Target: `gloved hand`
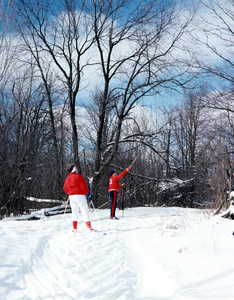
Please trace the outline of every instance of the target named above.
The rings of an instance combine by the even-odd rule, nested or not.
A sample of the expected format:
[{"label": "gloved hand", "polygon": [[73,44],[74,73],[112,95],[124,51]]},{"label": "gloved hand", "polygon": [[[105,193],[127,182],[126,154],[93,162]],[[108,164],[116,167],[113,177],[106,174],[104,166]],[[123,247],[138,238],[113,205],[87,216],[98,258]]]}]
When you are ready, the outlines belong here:
[{"label": "gloved hand", "polygon": [[86,195],[88,197],[89,201],[93,201],[93,198],[91,194],[90,193],[89,191]]},{"label": "gloved hand", "polygon": [[130,166],[126,168],[126,171],[129,172],[131,168],[131,166]]},{"label": "gloved hand", "polygon": [[122,183],[121,186],[124,187],[127,185],[124,183]]}]

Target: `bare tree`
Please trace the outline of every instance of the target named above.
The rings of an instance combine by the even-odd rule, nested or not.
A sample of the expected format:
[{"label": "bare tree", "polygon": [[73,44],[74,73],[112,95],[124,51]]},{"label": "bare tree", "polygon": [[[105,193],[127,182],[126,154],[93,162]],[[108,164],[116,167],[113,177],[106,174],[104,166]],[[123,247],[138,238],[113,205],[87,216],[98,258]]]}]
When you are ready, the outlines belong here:
[{"label": "bare tree", "polygon": [[66,97],[69,103],[69,109],[72,131],[73,157],[80,172],[81,170],[80,161],[78,152],[79,148],[79,142],[76,121],[76,104],[78,93],[80,89],[83,72],[88,63],[84,57],[92,45],[94,41],[91,24],[89,18],[84,9],[85,0],[78,4],[74,0],[61,2],[59,4],[46,2],[40,3],[32,1],[28,1],[20,0],[19,12],[21,17],[30,29],[33,34],[33,38],[35,38],[37,47],[36,51],[43,51],[45,56],[48,54],[54,67],[54,72],[66,90]]},{"label": "bare tree", "polygon": [[233,65],[234,67],[233,58],[234,49],[233,48],[234,44],[233,40],[234,34],[233,28],[234,14],[233,0],[210,0],[206,1],[200,0],[201,4],[201,17],[199,29],[200,29],[200,33],[193,40],[200,48],[200,52],[194,61],[193,60],[194,67],[197,67],[207,75],[212,75],[222,80],[223,83],[229,85],[232,90],[233,84]]},{"label": "bare tree", "polygon": [[[203,10],[201,22],[199,27],[202,34],[198,35],[195,40],[199,47],[204,50],[205,55],[198,56],[194,62],[194,67],[198,68],[200,72],[204,71],[207,76],[211,75],[213,80],[206,80],[210,83],[206,84],[211,92],[206,94],[203,98],[203,105],[209,109],[212,114],[217,114],[220,119],[221,114],[225,120],[225,125],[222,130],[227,127],[226,134],[229,138],[231,150],[233,147],[233,122],[234,103],[233,84],[234,65],[233,61],[234,47],[233,37],[234,37],[233,25],[234,19],[234,9],[232,0],[224,0],[226,1],[214,0],[204,1],[200,0],[202,10]],[[220,127],[219,121],[214,128]]]},{"label": "bare tree", "polygon": [[[102,102],[100,103],[98,128],[97,132],[94,174],[94,185],[98,186],[98,181],[103,171],[111,162],[116,155],[119,148],[119,142],[121,138],[122,128],[123,123],[128,117],[134,105],[147,96],[152,96],[158,93],[160,89],[168,87],[172,88],[177,85],[183,85],[184,82],[181,77],[182,64],[178,73],[178,62],[176,62],[173,51],[176,46],[179,46],[179,42],[192,18],[193,14],[187,16],[186,20],[179,20],[180,12],[177,7],[170,3],[163,1],[159,4],[152,1],[141,3],[137,6],[132,2],[130,6],[129,1],[113,1],[108,2],[98,1],[93,1],[94,7],[94,24],[96,43],[100,57],[100,63],[103,79],[103,85]],[[106,115],[106,107],[113,106],[116,117],[115,133],[111,140],[107,144],[103,144],[103,138],[104,126]]]},{"label": "bare tree", "polygon": [[11,14],[11,1],[1,1],[0,4],[0,26],[1,30],[0,41],[0,62],[1,60],[0,69],[0,91],[2,91],[7,83],[14,66],[14,60],[17,47],[17,40],[16,40],[14,35],[12,34],[8,34],[10,31],[11,21],[13,21],[13,17]]},{"label": "bare tree", "polygon": [[[61,165],[60,160],[59,145],[58,136],[56,128],[56,122],[54,110],[54,106],[58,101],[59,97],[63,98],[63,91],[59,91],[57,85],[57,80],[53,78],[53,74],[51,65],[52,63],[51,59],[49,60],[40,49],[38,40],[37,35],[33,27],[28,23],[25,24],[25,26],[20,26],[20,23],[16,23],[15,26],[16,30],[19,32],[23,42],[21,44],[19,48],[20,50],[19,59],[20,63],[26,67],[28,65],[34,65],[36,71],[34,72],[38,74],[39,81],[44,88],[43,94],[44,94],[48,104],[48,113],[50,121],[51,127],[52,136],[53,144],[53,155],[51,155],[51,161],[54,156],[54,168],[56,171],[57,176],[56,176],[55,180],[57,184],[57,189],[59,193],[62,182],[63,165]],[[22,58],[23,55],[24,61]]]},{"label": "bare tree", "polygon": [[46,115],[43,115],[43,103],[44,101],[40,86],[35,87],[35,79],[33,69],[27,69],[24,73],[18,69],[20,76],[12,79],[12,89],[7,91],[2,95],[1,104],[1,109],[3,114],[1,120],[1,127],[3,131],[1,135],[1,149],[0,156],[1,160],[0,169],[1,167],[2,181],[1,186],[2,204],[7,206],[10,212],[23,212],[23,198],[31,191],[27,190],[29,177],[33,183],[32,188],[38,193],[42,190],[40,181],[39,183],[35,175],[40,170],[36,167],[42,163],[40,159],[46,138],[47,131],[46,124]]}]

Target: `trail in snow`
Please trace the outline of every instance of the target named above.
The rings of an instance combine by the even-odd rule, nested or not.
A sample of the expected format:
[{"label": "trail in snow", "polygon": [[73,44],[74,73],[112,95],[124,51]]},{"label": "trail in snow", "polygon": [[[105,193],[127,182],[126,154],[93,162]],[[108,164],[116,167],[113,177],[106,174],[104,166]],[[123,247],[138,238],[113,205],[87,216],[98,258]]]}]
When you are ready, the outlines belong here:
[{"label": "trail in snow", "polygon": [[231,233],[233,228],[232,221],[211,216],[203,211],[173,208],[169,209],[157,208],[137,208],[125,210],[125,217],[118,221],[108,219],[108,210],[98,210],[100,221],[96,220],[96,215],[91,213],[93,226],[99,232],[89,233],[83,221],[79,222],[77,235],[71,235],[71,215],[49,217],[44,221],[0,221],[0,300],[33,300],[46,299],[66,300],[75,299],[84,300],[88,299],[103,300],[164,300],[201,300],[206,299],[219,300],[234,299],[233,276],[234,265],[233,256],[234,238]]}]

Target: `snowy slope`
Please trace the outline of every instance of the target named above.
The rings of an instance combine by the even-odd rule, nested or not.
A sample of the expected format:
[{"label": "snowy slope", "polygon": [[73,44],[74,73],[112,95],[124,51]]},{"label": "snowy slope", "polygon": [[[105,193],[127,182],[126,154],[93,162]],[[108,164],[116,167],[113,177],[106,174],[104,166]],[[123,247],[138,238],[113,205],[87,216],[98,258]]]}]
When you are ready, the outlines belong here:
[{"label": "snowy slope", "polygon": [[71,233],[71,214],[50,217],[42,221],[0,221],[0,300],[48,299],[65,300],[71,299],[82,300],[88,299],[103,300],[135,300],[164,299],[177,300],[234,299],[234,287],[233,282],[234,262],[233,258],[234,240],[232,233],[234,226],[234,222],[217,216],[213,217],[211,212],[190,209],[172,208],[136,208],[125,210],[122,217],[122,211],[117,211],[120,221],[108,220],[109,210],[98,210],[91,213],[93,227],[101,231],[89,234],[81,217],[78,227],[79,231],[74,237]]}]

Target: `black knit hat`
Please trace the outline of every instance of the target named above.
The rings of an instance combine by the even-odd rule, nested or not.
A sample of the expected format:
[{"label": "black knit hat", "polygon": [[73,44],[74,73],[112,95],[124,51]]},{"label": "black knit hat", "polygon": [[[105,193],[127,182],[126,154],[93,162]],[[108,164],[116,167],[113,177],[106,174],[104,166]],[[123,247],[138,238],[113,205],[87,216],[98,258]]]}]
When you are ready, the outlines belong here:
[{"label": "black knit hat", "polygon": [[117,172],[115,170],[111,170],[113,171],[110,171],[110,178],[113,174],[113,173]]},{"label": "black knit hat", "polygon": [[75,167],[77,166],[73,163],[71,163],[67,168],[67,172],[70,173],[72,172],[74,167]]}]

